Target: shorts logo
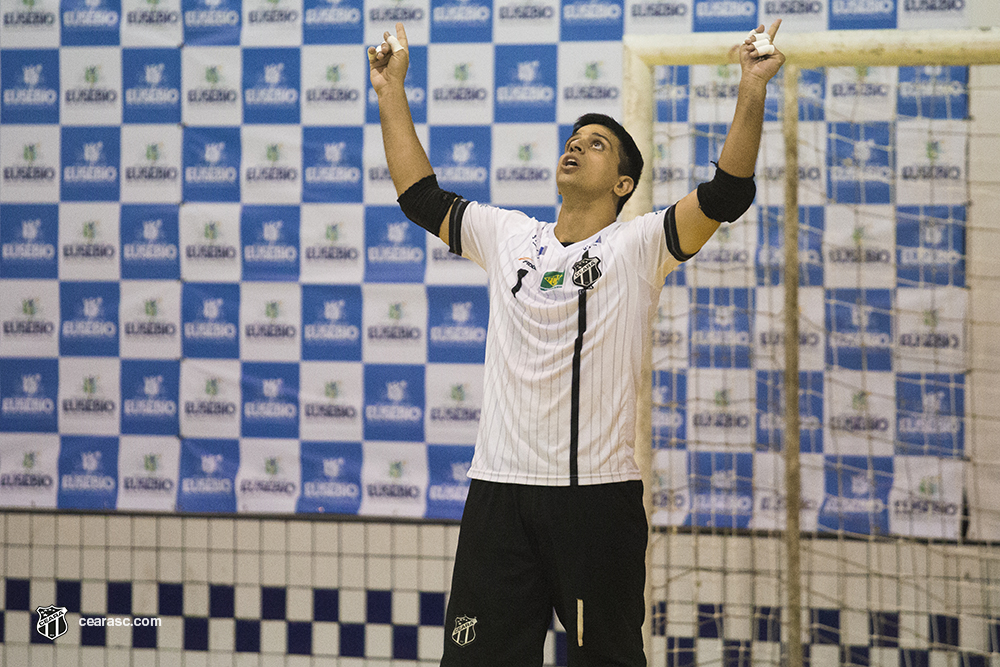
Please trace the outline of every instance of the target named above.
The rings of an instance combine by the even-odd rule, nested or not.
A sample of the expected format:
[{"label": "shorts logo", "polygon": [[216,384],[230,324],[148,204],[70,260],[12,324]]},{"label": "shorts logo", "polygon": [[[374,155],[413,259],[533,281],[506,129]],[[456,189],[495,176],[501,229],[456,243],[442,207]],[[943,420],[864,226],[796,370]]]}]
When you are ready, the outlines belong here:
[{"label": "shorts logo", "polygon": [[560,288],[563,286],[564,276],[563,272],[550,271],[545,273],[542,278],[541,285],[540,287],[543,292],[551,289]]},{"label": "shorts logo", "polygon": [[68,610],[64,607],[48,606],[46,607],[37,607],[38,618],[36,629],[40,634],[53,641],[67,632],[68,626],[65,616]]},{"label": "shorts logo", "polygon": [[451,635],[453,641],[460,646],[464,646],[474,641],[476,637],[474,628],[478,619],[465,616],[458,616],[455,621],[455,627]]},{"label": "shorts logo", "polygon": [[600,257],[589,257],[589,251],[585,251],[583,257],[578,261],[573,264],[572,282],[576,285],[584,289],[590,289],[597,280],[601,277],[600,262]]}]

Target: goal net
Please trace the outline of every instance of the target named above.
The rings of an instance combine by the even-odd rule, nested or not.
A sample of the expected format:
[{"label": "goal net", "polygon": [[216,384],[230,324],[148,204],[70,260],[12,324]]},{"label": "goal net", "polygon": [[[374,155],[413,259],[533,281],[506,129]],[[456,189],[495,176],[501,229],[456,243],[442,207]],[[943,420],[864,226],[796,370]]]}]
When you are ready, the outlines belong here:
[{"label": "goal net", "polygon": [[[769,86],[755,204],[737,223],[723,226],[695,258],[669,276],[653,323],[648,381],[651,400],[639,428],[652,528],[649,561],[647,654],[651,665],[886,665],[912,667],[995,665],[1000,662],[1000,373],[995,341],[1000,333],[1000,271],[994,254],[1000,171],[996,162],[1000,93],[1000,34],[997,30],[863,32],[777,35],[789,62]],[[629,204],[634,213],[668,206],[711,175],[734,111],[741,70],[725,56],[743,35],[686,35],[683,45],[649,36],[626,37],[625,119],[653,170]],[[797,211],[797,225],[786,225],[787,211]]]}]

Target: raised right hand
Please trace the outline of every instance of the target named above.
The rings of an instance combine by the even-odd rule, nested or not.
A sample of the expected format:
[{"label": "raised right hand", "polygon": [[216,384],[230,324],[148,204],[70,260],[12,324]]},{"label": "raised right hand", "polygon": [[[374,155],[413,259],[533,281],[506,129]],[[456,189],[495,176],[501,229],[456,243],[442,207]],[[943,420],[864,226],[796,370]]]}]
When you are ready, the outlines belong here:
[{"label": "raised right hand", "polygon": [[[384,32],[383,41],[379,48],[369,46],[368,55],[370,66],[370,79],[374,90],[379,94],[389,87],[397,86],[402,91],[409,60],[408,42],[402,22],[397,22],[395,27],[397,35],[393,38],[388,31]],[[397,42],[394,48],[390,42]]]}]

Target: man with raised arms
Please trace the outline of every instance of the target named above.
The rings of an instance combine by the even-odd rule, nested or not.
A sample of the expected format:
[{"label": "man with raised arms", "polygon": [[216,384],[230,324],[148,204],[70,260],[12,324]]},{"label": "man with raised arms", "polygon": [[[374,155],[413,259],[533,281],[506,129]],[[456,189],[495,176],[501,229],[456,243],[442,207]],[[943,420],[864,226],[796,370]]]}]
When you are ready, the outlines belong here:
[{"label": "man with raised arms", "polygon": [[667,273],[698,252],[722,222],[736,221],[755,198],[753,176],[761,135],[767,81],[780,69],[785,57],[771,45],[781,21],[766,30],[761,24],[738,49],[742,73],[735,114],[713,178],[667,209],[623,221],[616,220],[642,174],[643,158],[628,132],[610,116],[589,113],[577,120],[558,164],[556,180],[562,203],[556,223],[539,221],[520,212],[469,201],[439,188],[429,161],[417,137],[404,90],[409,46],[402,23],[378,48],[369,48],[370,78],[377,95],[387,163],[404,214],[419,225],[442,239],[452,252],[478,263],[488,274],[490,304],[483,405],[445,622],[444,666],[523,667],[542,664],[544,640],[554,608],[567,632],[570,666],[645,665],[642,636],[647,525],[643,507],[641,476],[633,457],[637,394],[644,356],[643,343]]}]

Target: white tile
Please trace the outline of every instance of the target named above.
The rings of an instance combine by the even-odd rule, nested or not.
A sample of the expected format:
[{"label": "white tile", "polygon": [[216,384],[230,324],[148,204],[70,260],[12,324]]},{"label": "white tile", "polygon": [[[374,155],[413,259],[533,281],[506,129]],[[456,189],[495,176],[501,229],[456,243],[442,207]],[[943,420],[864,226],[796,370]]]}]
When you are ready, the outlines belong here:
[{"label": "white tile", "polygon": [[208,551],[209,566],[208,578],[210,582],[222,584],[231,584],[235,583],[234,562],[234,553],[231,551]]},{"label": "white tile", "polygon": [[183,611],[185,616],[208,616],[209,606],[209,588],[206,583],[198,582],[189,582],[184,584],[183,589]]},{"label": "white tile", "polygon": [[364,623],[366,620],[366,593],[362,590],[341,589],[339,592],[339,619],[341,623]]},{"label": "white tile", "polygon": [[840,665],[840,649],[839,645],[812,645],[810,648],[810,665]]},{"label": "white tile", "polygon": [[[62,579],[77,579],[81,578],[81,554],[79,549],[74,547],[57,547],[56,556],[56,577]],[[18,562],[12,558],[10,550],[8,548],[6,567],[7,565],[8,576],[19,576],[15,573],[19,567]]]},{"label": "white tile", "polygon": [[392,580],[395,584],[396,590],[419,590],[419,562],[418,558],[412,557],[396,557],[392,559]]},{"label": "white tile", "polygon": [[312,621],[312,588],[290,586],[287,590],[286,607],[286,616],[289,621]]},{"label": "white tile", "polygon": [[147,516],[137,516],[133,518],[132,533],[133,547],[155,548],[157,545],[157,523],[155,517]]},{"label": "white tile", "polygon": [[[31,622],[31,617],[30,612],[18,611],[5,611],[5,640],[8,646],[28,643],[31,635],[29,633],[35,632],[35,628]],[[26,662],[12,664],[28,664]]]},{"label": "white tile", "polygon": [[30,558],[31,548],[27,544],[27,539],[24,544],[12,545],[7,547],[6,551],[7,555],[7,570],[5,576],[13,578],[28,578],[30,575]]},{"label": "white tile", "polygon": [[233,551],[235,543],[235,533],[234,520],[226,518],[214,518],[209,520],[209,549],[214,550]]},{"label": "white tile", "polygon": [[185,549],[183,553],[183,576],[185,581],[204,582],[208,580],[208,563],[207,552],[203,550]]},{"label": "white tile", "polygon": [[195,651],[183,651],[183,661],[184,667],[208,667],[209,663],[209,656],[207,652]]},{"label": "white tile", "polygon": [[235,599],[235,612],[236,618],[249,619],[259,619],[261,616],[261,590],[260,586],[252,585],[236,585],[234,593]]},{"label": "white tile", "polygon": [[158,588],[157,583],[135,581],[132,585],[133,614],[139,616],[156,616],[158,613]]},{"label": "white tile", "polygon": [[131,517],[127,516],[113,516],[106,516],[107,536],[107,542],[109,546],[122,547],[132,547],[132,534]]},{"label": "white tile", "polygon": [[213,649],[209,654],[209,667],[233,667],[234,654],[230,651],[223,651],[217,652]]},{"label": "white tile", "polygon": [[161,650],[161,654],[163,649],[181,649],[183,646],[183,619],[179,617],[161,617],[162,624],[157,630],[157,646]]},{"label": "white tile", "polygon": [[65,645],[61,642],[54,647],[56,648],[55,663],[56,667],[76,667],[82,664],[81,659],[81,652],[78,646]]},{"label": "white tile", "polygon": [[183,525],[181,517],[162,517],[157,517],[157,543],[159,547],[174,548],[181,548],[183,545]]},{"label": "white tile", "polygon": [[103,615],[107,609],[106,603],[107,597],[107,585],[105,581],[83,581],[81,584],[81,612],[85,614],[99,614]]},{"label": "white tile", "polygon": [[307,553],[312,553],[313,549],[311,521],[288,521],[287,527],[288,547],[288,551],[292,552]]},{"label": "white tile", "polygon": [[27,546],[31,544],[31,519],[29,514],[12,514],[7,516],[7,521],[5,541],[10,545],[22,545]]},{"label": "white tile", "polygon": [[269,621],[265,620],[261,622],[261,653],[276,653],[284,655],[287,649],[286,628],[286,623],[283,621]]},{"label": "white tile", "polygon": [[179,549],[170,549],[160,548],[157,553],[157,579],[166,582],[181,582],[183,579],[183,566],[182,551]]},{"label": "white tile", "polygon": [[50,579],[32,578],[30,583],[29,598],[29,603],[32,610],[40,606],[45,606],[54,605],[56,601],[55,596],[56,592],[55,579]]},{"label": "white tile", "polygon": [[340,552],[344,554],[366,554],[366,548],[364,530],[364,524],[357,522],[345,523],[340,525]]},{"label": "white tile", "polygon": [[367,556],[367,565],[366,580],[368,588],[385,590],[392,588],[392,559],[387,556]]},{"label": "white tile", "polygon": [[336,588],[340,586],[339,565],[339,557],[335,555],[316,555],[313,559],[313,586],[320,588]]},{"label": "white tile", "polygon": [[137,581],[158,581],[157,564],[157,550],[154,548],[137,548],[132,551],[133,570],[132,575],[133,579]]},{"label": "white tile", "polygon": [[55,577],[55,547],[51,546],[34,546],[31,550],[31,575],[32,579],[38,578]]},{"label": "white tile", "polygon": [[392,626],[385,624],[367,624],[365,638],[365,654],[367,658],[392,658]]},{"label": "white tile", "polygon": [[118,581],[127,581],[132,579],[132,553],[129,548],[109,547],[107,550],[107,571],[109,580]]},{"label": "white tile", "polygon": [[121,646],[119,647],[108,647],[105,653],[105,667],[131,667],[131,650],[127,647]]},{"label": "white tile", "polygon": [[751,647],[751,667],[774,667],[780,665],[781,649],[781,644],[777,642],[754,642]]},{"label": "white tile", "polygon": [[260,659],[260,667],[286,667],[285,656],[283,655],[262,655]]},{"label": "white tile", "polygon": [[420,551],[420,555],[427,557],[441,556],[445,556],[444,547],[445,542],[444,531],[444,527],[440,525],[423,525],[419,527]]},{"label": "white tile", "polygon": [[179,650],[164,650],[161,643],[157,650],[157,658],[158,662],[157,667],[183,667],[183,652]]},{"label": "white tile", "polygon": [[42,645],[31,645],[28,654],[28,665],[35,667],[54,667],[55,661],[55,646],[47,643]]},{"label": "white tile", "polygon": [[418,556],[420,552],[419,526],[412,524],[393,524],[392,529],[393,533],[392,537],[393,541],[393,555],[400,556]]},{"label": "white tile", "polygon": [[300,655],[288,655],[286,658],[285,667],[311,667],[312,663],[312,659],[308,656]]},{"label": "white tile", "polygon": [[259,667],[261,658],[259,654],[255,653],[235,653],[235,667]]},{"label": "white tile", "polygon": [[420,560],[419,587],[420,591],[433,592],[442,592],[446,591],[445,584],[444,559],[425,558]]},{"label": "white tile", "polygon": [[135,665],[157,665],[158,653],[157,649],[132,649],[129,653],[130,657],[129,662],[125,664],[130,666]]},{"label": "white tile", "polygon": [[294,553],[288,554],[288,579],[287,584],[290,586],[312,586],[312,558],[310,554]]},{"label": "white tile", "polygon": [[262,562],[261,579],[262,585],[269,586],[283,586],[287,585],[287,556],[284,552],[278,553],[268,553],[264,552],[261,557]]},{"label": "white tile", "polygon": [[183,520],[183,544],[186,549],[197,549],[202,550],[208,548],[208,520],[203,518],[193,517],[185,517]]},{"label": "white tile", "polygon": [[925,649],[928,645],[929,620],[927,614],[923,613],[900,612],[899,619],[899,644],[900,648],[912,648]]},{"label": "white tile", "polygon": [[419,594],[414,591],[402,591],[397,589],[393,592],[392,599],[392,623],[399,625],[414,625],[419,623]]},{"label": "white tile", "polygon": [[364,588],[366,584],[365,573],[365,561],[364,557],[356,556],[341,556],[340,561],[341,572],[340,576],[341,580],[341,586],[347,588]]},{"label": "white tile", "polygon": [[329,521],[313,521],[311,524],[313,528],[313,539],[314,549],[315,553],[334,554],[339,553],[339,524]]},{"label": "white tile", "polygon": [[929,667],[960,667],[958,652],[952,651],[935,651],[933,650],[929,652]]},{"label": "white tile", "polygon": [[392,526],[388,524],[373,524],[366,524],[366,537],[367,541],[366,546],[366,550],[369,555],[392,555]]},{"label": "white tile", "polygon": [[131,628],[122,626],[110,626],[105,628],[106,632],[106,645],[109,647],[131,647]]},{"label": "white tile", "polygon": [[209,648],[212,652],[219,651],[232,653],[235,648],[235,620],[227,618],[210,618],[208,622],[209,624]]},{"label": "white tile", "polygon": [[235,522],[235,542],[237,551],[259,551],[261,543],[260,532],[260,521],[253,519],[237,519]]},{"label": "white tile", "polygon": [[[841,644],[855,646],[867,645],[869,641],[869,624],[868,611],[859,609],[841,609]],[[856,598],[853,603],[857,604],[859,602]]]},{"label": "white tile", "polygon": [[266,520],[262,522],[262,551],[267,552],[279,552],[283,553],[287,551],[286,534],[286,525],[284,521],[274,520]]},{"label": "white tile", "polygon": [[339,653],[339,623],[325,622],[314,622],[312,625],[312,643],[313,655],[318,656],[337,656]]},{"label": "white tile", "polygon": [[237,583],[260,585],[260,576],[261,564],[259,552],[236,552],[236,562],[235,579]]},{"label": "white tile", "polygon": [[54,515],[46,514],[35,514],[31,516],[31,541],[34,546],[56,545],[56,524]]},{"label": "white tile", "polygon": [[453,558],[456,553],[460,532],[459,524],[445,526],[444,557]]}]

